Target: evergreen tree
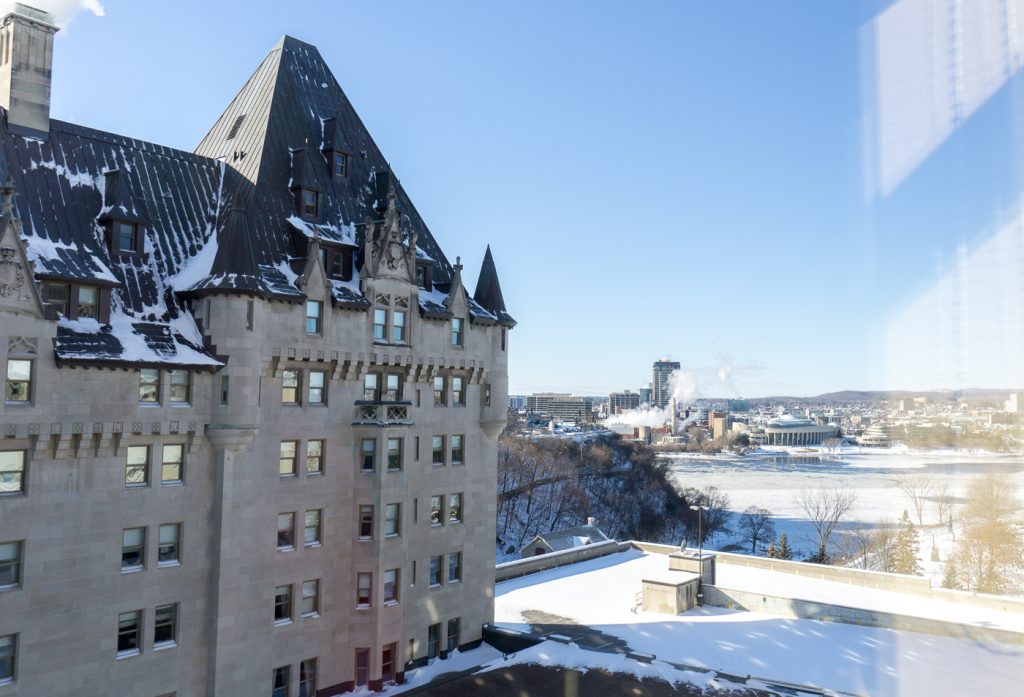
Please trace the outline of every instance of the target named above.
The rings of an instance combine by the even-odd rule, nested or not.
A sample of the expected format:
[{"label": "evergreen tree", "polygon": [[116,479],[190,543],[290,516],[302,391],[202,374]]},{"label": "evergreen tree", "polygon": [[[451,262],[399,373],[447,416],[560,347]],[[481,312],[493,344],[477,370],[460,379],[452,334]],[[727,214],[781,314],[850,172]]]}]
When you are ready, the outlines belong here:
[{"label": "evergreen tree", "polygon": [[899,530],[896,537],[893,569],[897,573],[920,575],[921,571],[918,562],[919,543],[916,529],[909,516],[905,509],[899,523]]},{"label": "evergreen tree", "polygon": [[787,535],[784,532],[779,539],[779,546],[776,550],[776,558],[784,560],[792,560],[792,550],[789,544]]},{"label": "evergreen tree", "polygon": [[770,541],[768,548],[767,553],[768,558],[776,558],[776,549],[774,541]]},{"label": "evergreen tree", "polygon": [[944,576],[942,582],[942,587],[949,589],[959,589],[961,588],[954,559],[951,558],[946,561]]}]

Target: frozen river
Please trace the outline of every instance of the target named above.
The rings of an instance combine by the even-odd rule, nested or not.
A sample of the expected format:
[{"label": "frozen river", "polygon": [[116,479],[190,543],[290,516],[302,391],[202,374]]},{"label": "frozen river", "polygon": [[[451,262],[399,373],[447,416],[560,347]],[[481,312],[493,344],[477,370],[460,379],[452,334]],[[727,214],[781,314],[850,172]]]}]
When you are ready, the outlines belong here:
[{"label": "frozen river", "polygon": [[[939,484],[946,483],[955,497],[962,497],[972,476],[992,472],[1012,474],[1020,496],[1024,488],[1024,460],[1018,455],[975,454],[962,451],[927,451],[847,449],[837,454],[814,453],[790,451],[762,452],[746,456],[692,456],[684,454],[667,455],[678,486],[702,488],[713,484],[729,496],[731,510],[738,514],[750,505],[768,508],[775,518],[777,535],[786,532],[796,550],[809,553],[815,546],[810,527],[797,501],[801,489],[830,485],[846,485],[855,491],[857,500],[847,519],[851,523],[895,522],[906,508],[914,519],[911,501],[897,486],[899,477],[923,473],[934,477]],[[930,534],[928,527],[938,523],[934,504],[930,502],[925,509],[925,533]],[[723,538],[713,541],[713,546],[722,547],[731,541]]]}]

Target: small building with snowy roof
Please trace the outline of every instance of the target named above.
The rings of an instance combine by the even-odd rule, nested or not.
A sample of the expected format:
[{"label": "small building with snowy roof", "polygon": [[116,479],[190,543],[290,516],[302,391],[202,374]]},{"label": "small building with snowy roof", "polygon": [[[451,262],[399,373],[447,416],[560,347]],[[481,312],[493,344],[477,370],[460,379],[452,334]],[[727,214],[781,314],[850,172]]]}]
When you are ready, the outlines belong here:
[{"label": "small building with snowy roof", "polygon": [[573,549],[611,540],[596,526],[591,517],[586,525],[579,526],[538,535],[521,548],[519,557],[524,558]]}]

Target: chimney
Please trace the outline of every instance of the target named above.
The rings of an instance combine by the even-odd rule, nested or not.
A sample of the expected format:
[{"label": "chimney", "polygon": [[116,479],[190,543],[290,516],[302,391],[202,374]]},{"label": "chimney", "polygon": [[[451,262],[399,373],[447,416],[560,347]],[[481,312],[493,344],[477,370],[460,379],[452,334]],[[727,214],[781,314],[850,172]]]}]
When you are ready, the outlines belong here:
[{"label": "chimney", "polygon": [[6,110],[8,129],[12,132],[44,139],[48,138],[53,46],[53,37],[57,30],[49,13],[15,2],[14,9],[0,21],[0,105]]}]

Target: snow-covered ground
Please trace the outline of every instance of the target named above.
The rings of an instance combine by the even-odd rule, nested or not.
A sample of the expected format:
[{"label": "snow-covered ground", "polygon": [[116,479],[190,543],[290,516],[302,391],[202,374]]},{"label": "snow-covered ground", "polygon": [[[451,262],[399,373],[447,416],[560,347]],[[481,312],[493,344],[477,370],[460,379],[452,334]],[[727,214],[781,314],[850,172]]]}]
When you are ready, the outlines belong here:
[{"label": "snow-covered ground", "polygon": [[[566,618],[625,641],[632,650],[656,654],[659,659],[738,674],[813,685],[861,694],[882,695],[998,695],[1015,693],[1024,668],[1024,646],[987,643],[892,630],[786,618],[706,607],[675,616],[636,611],[635,600],[643,576],[663,572],[667,565],[666,556],[635,551],[613,555],[500,583],[496,588],[495,620],[500,625],[517,629],[528,628],[523,612],[538,611]],[[791,587],[807,580],[786,575],[785,582]]]},{"label": "snow-covered ground", "polygon": [[[763,450],[748,456],[696,456],[684,454],[667,454],[676,483],[680,486],[702,488],[713,485],[729,495],[731,511],[738,514],[750,505],[767,508],[773,514],[777,536],[785,532],[800,557],[816,549],[816,538],[797,500],[800,490],[827,485],[848,486],[856,492],[856,503],[846,519],[847,525],[863,522],[872,526],[884,520],[894,525],[906,508],[917,525],[911,501],[897,486],[898,478],[922,473],[934,477],[938,485],[947,484],[959,502],[973,476],[990,472],[1009,473],[1017,485],[1019,495],[1024,493],[1024,458],[1014,455],[948,450],[913,451],[898,447],[892,449],[846,448],[836,454],[808,449],[785,449]],[[933,566],[929,563],[933,532],[943,560],[954,543],[945,526],[939,526],[934,502],[929,501],[924,512],[925,527],[921,532],[921,553],[926,569],[941,578],[941,563]],[[711,547],[718,548],[743,542],[735,537],[720,537],[711,541]],[[960,522],[958,517],[956,529],[959,533]]]}]

